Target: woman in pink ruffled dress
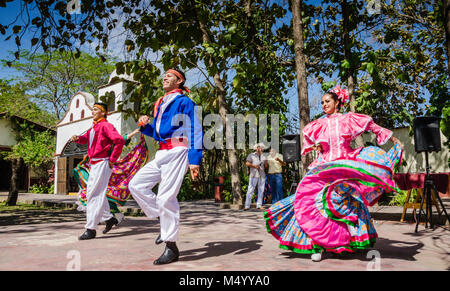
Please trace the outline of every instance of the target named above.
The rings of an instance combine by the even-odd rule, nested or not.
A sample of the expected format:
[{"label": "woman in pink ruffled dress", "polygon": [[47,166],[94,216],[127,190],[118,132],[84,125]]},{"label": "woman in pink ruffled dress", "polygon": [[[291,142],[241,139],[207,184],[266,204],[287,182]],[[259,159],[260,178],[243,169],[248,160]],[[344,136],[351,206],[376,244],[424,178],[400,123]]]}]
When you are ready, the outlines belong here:
[{"label": "woman in pink ruffled dress", "polygon": [[[302,155],[315,150],[319,157],[309,166],[309,171],[299,183],[296,193],[276,203],[265,212],[266,228],[280,243],[280,248],[302,253],[311,254],[312,261],[320,261],[323,252],[343,253],[373,247],[377,235],[367,207],[376,203],[383,193],[398,191],[393,178],[393,170],[402,160],[402,145],[391,131],[375,124],[370,116],[350,112],[345,114],[339,112],[344,102],[348,101],[348,92],[338,87],[322,96],[322,109],[326,115],[308,124],[304,129]],[[382,145],[389,141],[395,144],[389,152],[373,146],[353,149],[350,142],[367,130],[377,135],[377,144]]]}]

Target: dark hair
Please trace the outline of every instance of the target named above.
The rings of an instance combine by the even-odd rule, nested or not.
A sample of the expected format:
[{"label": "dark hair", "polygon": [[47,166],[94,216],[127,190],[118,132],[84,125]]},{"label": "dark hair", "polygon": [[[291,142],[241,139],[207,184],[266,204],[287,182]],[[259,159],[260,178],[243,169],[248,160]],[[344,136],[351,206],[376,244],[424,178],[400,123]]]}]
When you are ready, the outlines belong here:
[{"label": "dark hair", "polygon": [[342,108],[343,104],[336,93],[329,91],[324,94],[326,95],[330,95],[336,103],[337,102],[338,102],[338,106],[339,110]]},{"label": "dark hair", "polygon": [[95,102],[94,105],[98,105],[102,106],[105,110],[106,113],[108,110],[108,105],[106,103],[100,102]]},{"label": "dark hair", "polygon": [[[184,80],[186,80],[186,78],[184,72],[183,73],[180,69],[176,68],[171,68],[181,74],[183,76]],[[183,81],[179,86],[179,89],[184,89],[185,81]]]}]

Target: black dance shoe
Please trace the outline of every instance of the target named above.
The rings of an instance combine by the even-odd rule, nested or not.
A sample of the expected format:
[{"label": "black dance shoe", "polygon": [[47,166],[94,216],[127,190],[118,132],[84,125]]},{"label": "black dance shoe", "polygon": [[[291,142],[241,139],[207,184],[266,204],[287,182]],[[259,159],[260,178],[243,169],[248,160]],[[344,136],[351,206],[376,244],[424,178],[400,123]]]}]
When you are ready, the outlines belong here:
[{"label": "black dance shoe", "polygon": [[166,242],[166,247],[163,253],[158,259],[153,262],[154,265],[158,265],[167,264],[178,261],[179,257],[179,252],[175,242]]},{"label": "black dance shoe", "polygon": [[103,229],[103,234],[105,234],[109,232],[112,228],[113,226],[118,224],[119,223],[117,219],[114,217],[110,218],[110,219],[106,221],[106,226],[104,230]]},{"label": "black dance shoe", "polygon": [[163,243],[163,240],[161,238],[161,234],[159,234],[155,241],[155,244],[159,245],[159,244]]},{"label": "black dance shoe", "polygon": [[89,229],[85,229],[87,230],[79,237],[79,240],[85,240],[92,239],[96,237],[96,230]]}]

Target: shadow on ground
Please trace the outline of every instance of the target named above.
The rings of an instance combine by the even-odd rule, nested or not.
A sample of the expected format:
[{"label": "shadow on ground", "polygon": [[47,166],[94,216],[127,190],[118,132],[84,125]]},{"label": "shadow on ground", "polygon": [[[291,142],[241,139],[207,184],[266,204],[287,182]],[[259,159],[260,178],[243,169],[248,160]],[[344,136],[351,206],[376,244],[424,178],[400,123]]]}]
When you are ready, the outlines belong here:
[{"label": "shadow on ground", "polygon": [[85,214],[76,210],[68,209],[70,210],[60,209],[32,209],[30,210],[9,210],[0,212],[0,226],[23,225],[32,224],[55,223],[75,221],[80,221],[85,220]]},{"label": "shadow on ground", "polygon": [[[340,254],[328,253],[323,256],[323,260],[330,259],[350,260],[371,261],[373,258],[372,253],[368,254],[372,250],[378,251],[383,258],[399,259],[403,260],[412,261],[416,261],[415,256],[420,253],[420,249],[424,247],[424,244],[419,242],[409,242],[393,240],[382,238],[378,238],[374,248],[363,250],[359,250],[354,253],[348,253],[348,252]],[[311,255],[307,254],[300,254],[292,252],[285,252],[281,254],[287,259],[306,258],[310,258]]]},{"label": "shadow on ground", "polygon": [[203,259],[207,258],[218,257],[233,253],[236,255],[246,254],[251,252],[256,251],[261,248],[262,244],[262,240],[252,240],[250,241],[235,241],[213,242],[209,242],[205,244],[205,247],[180,252],[180,260],[185,261],[194,261]]}]

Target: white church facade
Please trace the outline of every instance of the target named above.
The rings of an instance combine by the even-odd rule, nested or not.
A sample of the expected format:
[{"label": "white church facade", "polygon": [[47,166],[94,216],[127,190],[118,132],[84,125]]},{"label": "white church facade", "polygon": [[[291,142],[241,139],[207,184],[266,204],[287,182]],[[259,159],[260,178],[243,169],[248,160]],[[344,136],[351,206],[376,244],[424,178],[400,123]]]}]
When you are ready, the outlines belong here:
[{"label": "white church facade", "polygon": [[[55,194],[65,194],[78,191],[78,187],[75,180],[73,179],[72,170],[83,158],[86,153],[86,146],[79,146],[75,144],[68,144],[69,139],[74,135],[81,135],[91,127],[93,121],[91,112],[96,99],[92,94],[85,92],[77,92],[71,99],[68,105],[68,109],[64,116],[56,126],[56,135],[55,174]],[[130,76],[124,75],[118,76],[114,71],[110,76],[108,84],[99,87],[98,96],[103,96],[108,92],[113,92],[115,97],[114,101],[108,104],[108,114],[107,119],[118,131],[122,135],[130,132],[137,128],[137,122],[131,117],[125,119],[125,113],[117,110],[119,104],[129,97],[124,93],[128,82],[134,82]],[[134,103],[128,103],[127,108],[133,109]]]}]

